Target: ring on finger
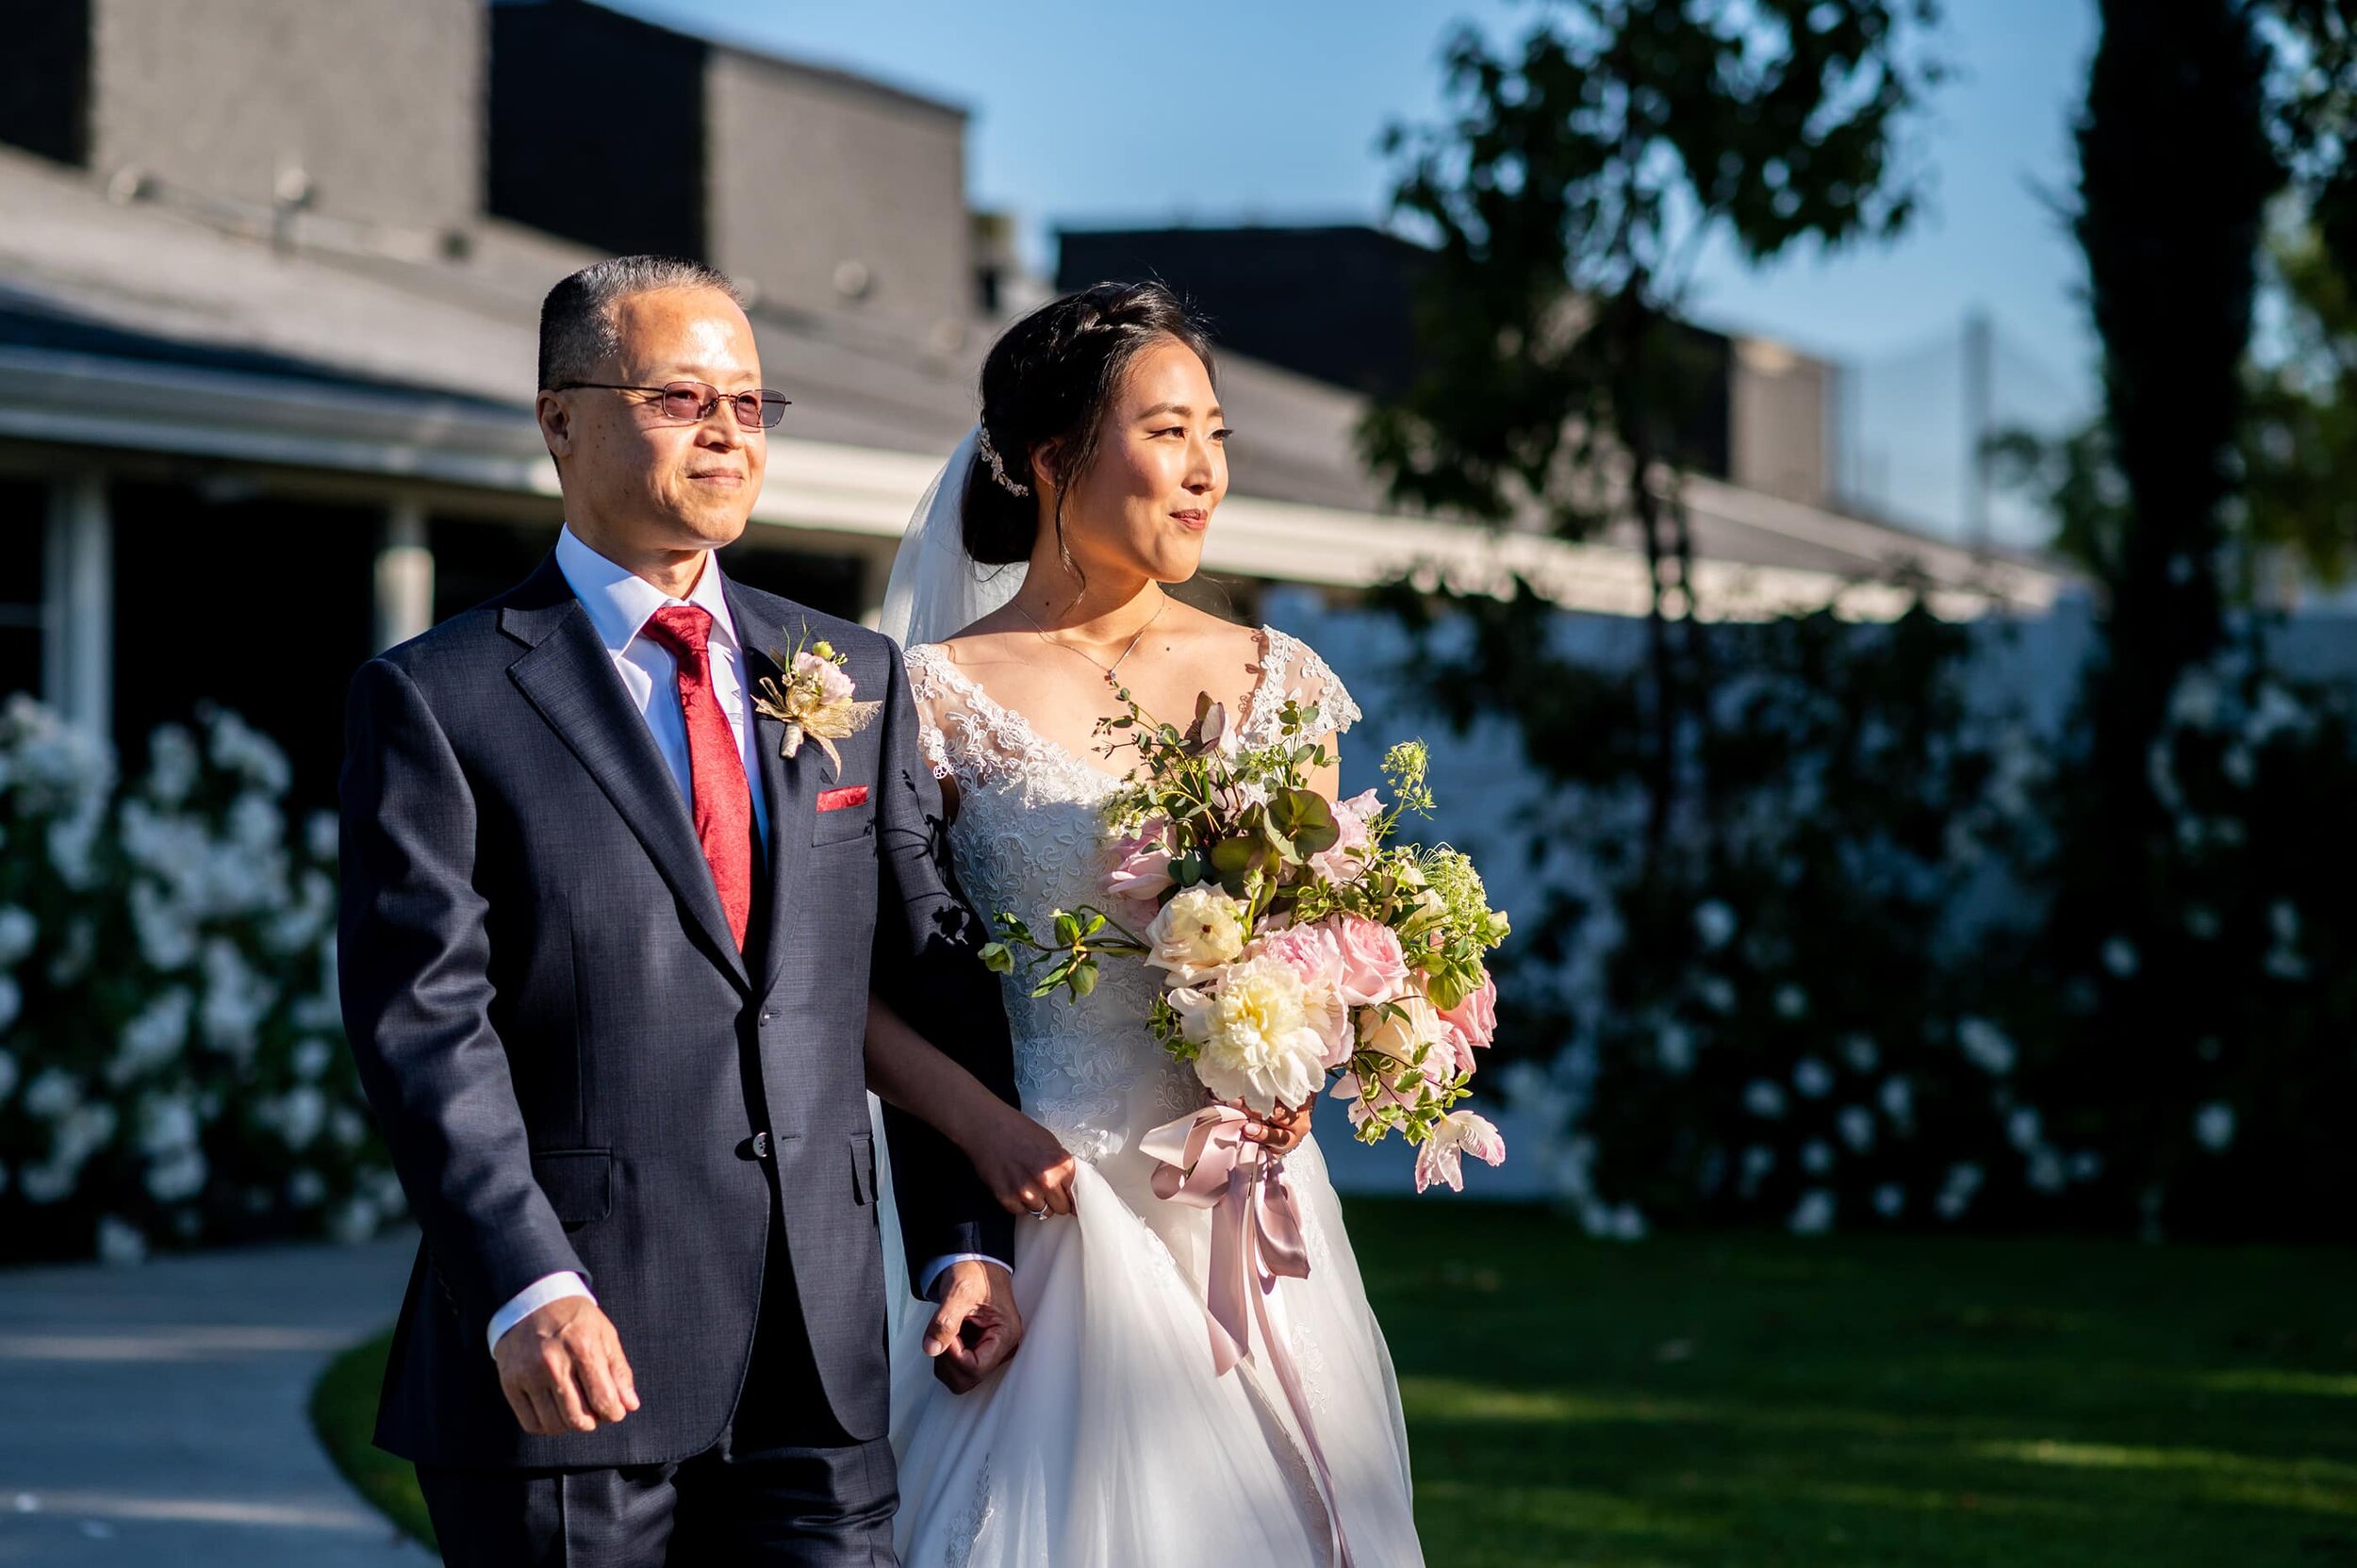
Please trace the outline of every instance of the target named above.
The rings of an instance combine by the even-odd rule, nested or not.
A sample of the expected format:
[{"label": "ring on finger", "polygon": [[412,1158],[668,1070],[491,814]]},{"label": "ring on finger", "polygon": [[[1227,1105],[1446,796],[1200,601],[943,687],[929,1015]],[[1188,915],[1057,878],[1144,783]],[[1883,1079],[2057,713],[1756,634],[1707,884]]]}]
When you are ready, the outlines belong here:
[{"label": "ring on finger", "polygon": [[1043,1221],[1049,1217],[1049,1210],[1044,1206],[1029,1210],[1030,1217]]}]

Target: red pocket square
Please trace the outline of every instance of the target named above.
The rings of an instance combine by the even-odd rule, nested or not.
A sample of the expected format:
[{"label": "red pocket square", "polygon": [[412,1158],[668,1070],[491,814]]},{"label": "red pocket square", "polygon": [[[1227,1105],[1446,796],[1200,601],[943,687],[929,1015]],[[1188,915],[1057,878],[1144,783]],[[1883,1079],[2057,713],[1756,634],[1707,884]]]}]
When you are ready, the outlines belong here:
[{"label": "red pocket square", "polygon": [[816,800],[816,810],[821,813],[859,806],[866,802],[869,791],[867,785],[855,785],[821,791]]}]

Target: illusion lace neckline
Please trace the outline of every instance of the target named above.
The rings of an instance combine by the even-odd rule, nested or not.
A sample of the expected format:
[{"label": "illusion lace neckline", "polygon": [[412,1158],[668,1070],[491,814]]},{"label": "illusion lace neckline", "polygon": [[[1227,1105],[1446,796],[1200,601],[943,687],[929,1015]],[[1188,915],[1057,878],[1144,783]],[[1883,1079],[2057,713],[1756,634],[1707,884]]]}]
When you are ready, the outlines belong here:
[{"label": "illusion lace neckline", "polygon": [[[1028,746],[1102,779],[1110,785],[1125,783],[1133,770],[1115,773],[1063,743],[1038,731],[1022,712],[1000,703],[978,681],[966,675],[951,656],[945,643],[923,646],[928,661],[959,693],[961,698],[1000,734],[1018,734]],[[1260,649],[1256,679],[1243,698],[1237,722],[1240,731],[1246,734],[1257,719],[1263,696],[1287,662],[1275,658],[1277,633],[1265,624],[1253,632]]]}]

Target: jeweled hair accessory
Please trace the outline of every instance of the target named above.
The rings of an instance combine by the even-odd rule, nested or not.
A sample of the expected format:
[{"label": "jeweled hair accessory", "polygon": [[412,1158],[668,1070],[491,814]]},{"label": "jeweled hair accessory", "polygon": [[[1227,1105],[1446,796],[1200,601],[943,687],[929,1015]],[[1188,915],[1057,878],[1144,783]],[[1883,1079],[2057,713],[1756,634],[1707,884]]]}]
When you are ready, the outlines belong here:
[{"label": "jeweled hair accessory", "polygon": [[988,466],[996,483],[1016,497],[1030,495],[1030,487],[1011,478],[986,429],[982,428],[980,433],[979,453]]}]

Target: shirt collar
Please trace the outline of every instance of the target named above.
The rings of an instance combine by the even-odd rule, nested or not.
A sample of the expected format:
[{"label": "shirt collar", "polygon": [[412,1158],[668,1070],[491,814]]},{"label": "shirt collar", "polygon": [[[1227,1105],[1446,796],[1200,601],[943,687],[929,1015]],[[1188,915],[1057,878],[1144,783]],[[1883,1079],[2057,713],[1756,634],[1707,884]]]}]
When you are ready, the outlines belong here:
[{"label": "shirt collar", "polygon": [[723,579],[717,561],[707,552],[706,565],[684,602],[666,595],[659,588],[597,553],[567,525],[561,530],[555,552],[558,567],[578,600],[583,603],[602,642],[612,655],[619,656],[637,636],[648,619],[664,605],[685,602],[704,608],[713,619],[711,641],[734,653],[740,649],[724,593]]}]

